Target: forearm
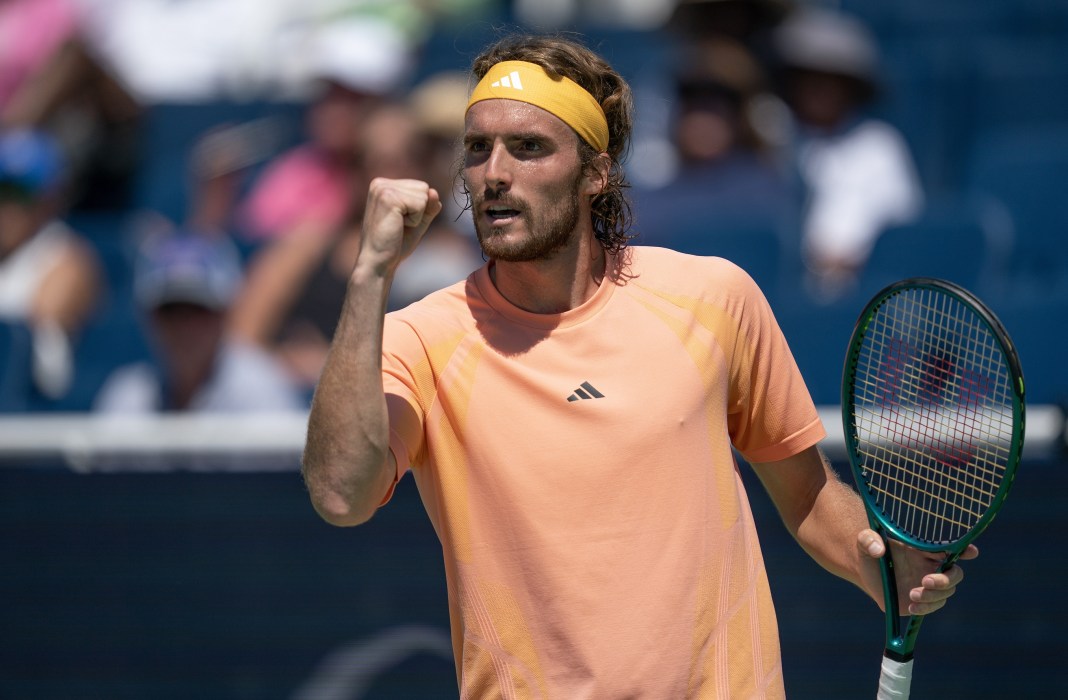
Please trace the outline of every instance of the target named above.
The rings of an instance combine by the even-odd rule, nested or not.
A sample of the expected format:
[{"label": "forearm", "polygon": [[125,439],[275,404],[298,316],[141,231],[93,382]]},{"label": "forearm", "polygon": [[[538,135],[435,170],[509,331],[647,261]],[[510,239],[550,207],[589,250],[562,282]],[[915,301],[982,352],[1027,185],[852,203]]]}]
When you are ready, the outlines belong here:
[{"label": "forearm", "polygon": [[881,600],[881,590],[867,590],[860,568],[866,565],[857,548],[857,536],[868,524],[863,505],[855,491],[839,479],[835,473],[828,468],[827,482],[817,495],[808,514],[798,525],[794,535],[803,548],[824,568],[837,576],[855,584],[876,600]]},{"label": "forearm", "polygon": [[314,505],[323,518],[336,525],[354,525],[369,520],[393,483],[396,464],[389,450],[389,421],[382,381],[382,338],[386,303],[392,277],[401,260],[411,252],[441,208],[439,194],[423,181],[375,179],[370,183],[358,258],[350,278],[345,303],[312,405],[302,471]]},{"label": "forearm", "polygon": [[34,322],[54,322],[70,337],[76,336],[91,316],[99,296],[100,278],[96,260],[85,246],[79,244],[64,253],[58,264],[46,277],[33,301],[32,318]]},{"label": "forearm", "polygon": [[871,564],[862,559],[856,545],[858,533],[869,526],[861,499],[830,467],[817,448],[813,448],[782,462],[759,464],[753,466],[776,505],[787,528],[806,552],[826,570],[858,586],[877,601],[881,600],[881,590],[872,590],[862,574],[863,567]]},{"label": "forearm", "polygon": [[350,280],[348,294],[328,356],[312,402],[303,466],[303,474],[314,506],[323,518],[335,525],[356,525],[369,519],[387,492],[393,480],[389,450],[389,425],[381,375],[382,332],[385,301],[389,286],[389,277],[362,271],[358,265]]}]

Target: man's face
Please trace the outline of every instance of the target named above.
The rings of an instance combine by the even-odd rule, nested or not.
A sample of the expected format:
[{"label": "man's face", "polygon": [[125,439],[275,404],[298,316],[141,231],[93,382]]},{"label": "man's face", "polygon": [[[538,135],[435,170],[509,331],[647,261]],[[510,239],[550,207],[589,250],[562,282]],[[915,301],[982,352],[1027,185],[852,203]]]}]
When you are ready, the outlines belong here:
[{"label": "man's face", "polygon": [[589,218],[588,195],[595,193],[590,178],[585,175],[578,155],[579,137],[559,118],[535,106],[513,100],[491,99],[475,103],[467,113],[464,142],[464,179],[471,194],[474,224],[483,252],[491,259],[509,262],[525,262],[550,259],[574,239],[583,216]]},{"label": "man's face", "polygon": [[739,128],[739,109],[737,101],[727,91],[710,84],[684,85],[680,92],[680,107],[674,133],[679,152],[685,161],[697,163],[715,162],[728,156],[738,140]]},{"label": "man's face", "polygon": [[374,98],[348,89],[335,83],[327,83],[322,94],[310,106],[307,117],[307,128],[313,142],[318,146],[344,162],[348,162],[357,155],[360,144],[360,136],[363,123],[375,102]]},{"label": "man's face", "polygon": [[819,128],[830,129],[835,127],[846,118],[856,103],[854,83],[849,79],[843,76],[815,71],[796,70],[792,74],[788,88],[790,102],[800,118],[805,123]]},{"label": "man's face", "polygon": [[225,327],[225,317],[224,313],[191,303],[171,302],[154,309],[151,315],[153,327],[169,369],[174,373],[182,374],[211,365],[222,343]]}]

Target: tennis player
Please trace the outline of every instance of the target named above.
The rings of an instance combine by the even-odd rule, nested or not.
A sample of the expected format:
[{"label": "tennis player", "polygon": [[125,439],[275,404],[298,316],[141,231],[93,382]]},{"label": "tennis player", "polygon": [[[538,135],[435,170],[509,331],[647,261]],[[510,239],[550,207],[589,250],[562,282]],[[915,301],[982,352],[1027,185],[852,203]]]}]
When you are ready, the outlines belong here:
[{"label": "tennis player", "polygon": [[[441,209],[440,194],[423,182],[376,180],[370,186],[361,249],[333,345],[312,405],[303,470],[314,507],[336,526],[361,524],[389,500],[398,479],[411,470],[443,548],[460,696],[464,698],[700,698],[783,697],[784,689],[776,620],[756,530],[731,446],[752,464],[790,531],[820,565],[860,587],[881,605],[880,539],[868,528],[860,498],[834,475],[816,445],[826,435],[790,351],[760,290],[742,270],[727,261],[631,245],[621,160],[631,133],[630,87],[604,60],[576,42],[553,37],[508,37],[485,51],[473,64],[475,85],[466,113],[462,174],[486,264],[467,279],[389,316],[383,313],[393,273]],[[957,566],[939,575],[934,555],[896,551],[903,610],[924,615],[941,607],[963,577]]]}]

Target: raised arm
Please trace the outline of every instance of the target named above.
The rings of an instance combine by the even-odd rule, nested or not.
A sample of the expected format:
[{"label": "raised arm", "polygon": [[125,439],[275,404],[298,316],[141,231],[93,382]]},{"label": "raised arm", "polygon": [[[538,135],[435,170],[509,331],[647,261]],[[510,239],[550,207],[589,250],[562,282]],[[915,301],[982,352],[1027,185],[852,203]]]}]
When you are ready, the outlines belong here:
[{"label": "raised arm", "polygon": [[438,193],[423,182],[412,180],[388,180],[380,178],[371,182],[363,225],[360,252],[349,281],[345,303],[312,403],[302,469],[314,508],[329,523],[341,526],[357,525],[369,520],[393,483],[396,466],[389,448],[389,425],[381,374],[383,321],[389,290],[397,266],[415,247],[442,206]]},{"label": "raised arm", "polygon": [[[818,563],[832,573],[857,585],[883,607],[882,582],[877,559],[885,553],[882,539],[869,527],[863,504],[858,494],[840,479],[827,463],[819,449],[814,446],[789,459],[752,465],[772,499],[791,534]],[[954,565],[943,573],[935,573],[942,559],[938,553],[926,553],[894,543],[893,554],[898,583],[901,610],[916,615],[928,614],[942,607],[963,577],[962,569]],[[973,559],[979,552],[973,546],[960,559]]]}]

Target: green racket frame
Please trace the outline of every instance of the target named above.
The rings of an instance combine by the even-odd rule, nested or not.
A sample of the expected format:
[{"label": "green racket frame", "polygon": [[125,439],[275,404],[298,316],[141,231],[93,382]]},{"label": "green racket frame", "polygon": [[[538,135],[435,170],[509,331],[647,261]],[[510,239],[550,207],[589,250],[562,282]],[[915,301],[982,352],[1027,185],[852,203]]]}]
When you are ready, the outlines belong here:
[{"label": "green racket frame", "polygon": [[[842,411],[847,455],[872,528],[881,535],[887,547],[881,568],[886,616],[886,655],[896,661],[911,660],[923,616],[910,616],[904,632],[897,602],[897,588],[887,535],[919,550],[948,553],[939,571],[947,570],[966,548],[990,523],[1007,496],[1013,481],[1023,448],[1025,407],[1024,382],[1016,350],[1001,322],[978,298],[958,285],[937,278],[911,278],[891,284],[875,295],[860,314],[849,344],[844,366],[842,388]],[[899,528],[885,516],[869,488],[863,470],[864,459],[858,452],[859,441],[853,385],[860,356],[870,323],[879,309],[891,298],[908,290],[928,289],[949,295],[975,312],[988,327],[1001,346],[1010,376],[1012,393],[1013,429],[1005,473],[988,508],[964,536],[951,543],[933,543],[917,539]]]}]

